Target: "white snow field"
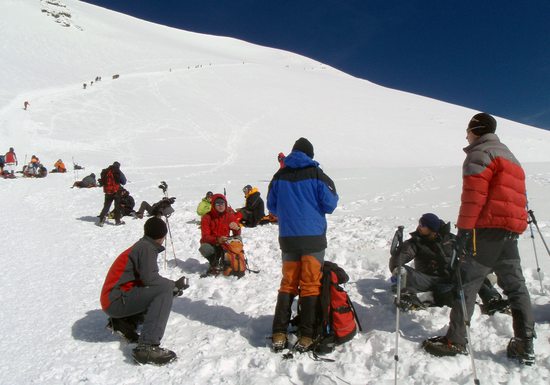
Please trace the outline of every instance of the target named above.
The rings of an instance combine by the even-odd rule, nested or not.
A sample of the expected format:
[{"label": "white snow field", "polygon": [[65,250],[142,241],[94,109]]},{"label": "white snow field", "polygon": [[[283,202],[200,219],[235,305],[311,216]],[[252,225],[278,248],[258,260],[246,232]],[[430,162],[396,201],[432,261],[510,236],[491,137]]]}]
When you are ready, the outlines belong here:
[{"label": "white snow field", "polygon": [[[50,174],[46,179],[0,179],[2,246],[0,256],[0,333],[3,349],[0,359],[0,384],[394,384],[395,309],[388,284],[389,243],[398,224],[412,232],[421,214],[431,211],[454,224],[458,214],[466,123],[475,111],[375,85],[304,57],[227,38],[202,35],[156,25],[74,0],[1,0],[0,13],[0,151],[14,147],[21,165],[35,153],[50,170],[59,157],[70,167],[68,174]],[[315,146],[315,158],[336,184],[341,202],[329,218],[327,258],[343,266],[352,279],[346,286],[365,330],[329,356],[336,362],[318,362],[306,353],[288,361],[270,351],[267,344],[280,276],[280,255],[275,224],[242,231],[250,266],[262,271],[242,278],[198,278],[208,265],[198,252],[200,234],[194,209],[206,191],[226,192],[233,208],[244,203],[241,188],[248,183],[259,188],[265,200],[269,181],[277,169],[277,152],[288,153],[298,137],[307,137]],[[138,203],[162,198],[159,181],[167,181],[169,195],[177,198],[170,221],[177,262],[171,247],[159,259],[162,274],[173,279],[187,275],[192,285],[174,304],[162,345],[178,353],[178,360],[164,367],[138,366],[131,360],[131,347],[105,329],[107,318],[99,306],[99,294],[106,272],[117,255],[140,238],[144,221],[126,218],[126,226],[93,226],[104,200],[101,189],[69,189],[75,179],[99,171],[117,159],[129,180],[127,187]],[[512,333],[511,317],[506,315],[484,316],[477,307],[472,320],[472,343],[480,384],[550,384],[550,259],[537,233],[535,239],[542,280],[540,284],[530,233],[524,233],[519,243],[537,324],[536,365],[524,368],[506,358],[505,348]],[[432,308],[401,315],[399,384],[472,384],[473,380],[469,357],[435,358],[422,351],[420,341],[446,331],[449,308]],[[550,243],[550,132],[498,118],[497,135],[510,147],[526,169],[529,201],[546,241]],[[87,168],[77,173],[72,170],[73,161]],[[31,102],[28,111],[23,109],[24,100]],[[89,84],[98,75],[103,80]]]}]

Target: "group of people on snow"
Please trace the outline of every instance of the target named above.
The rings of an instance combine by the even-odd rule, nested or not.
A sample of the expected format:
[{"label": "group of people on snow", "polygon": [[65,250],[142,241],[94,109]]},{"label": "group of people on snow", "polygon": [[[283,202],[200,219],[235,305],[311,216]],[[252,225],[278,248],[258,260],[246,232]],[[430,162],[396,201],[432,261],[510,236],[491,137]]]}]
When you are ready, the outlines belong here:
[{"label": "group of people on snow", "polygon": [[[431,291],[433,305],[451,307],[449,327],[445,335],[427,339],[421,344],[425,351],[436,356],[451,356],[468,353],[466,334],[478,295],[482,298],[484,313],[507,312],[511,313],[514,335],[507,347],[507,356],[530,366],[535,360],[533,341],[535,335],[533,314],[529,295],[522,272],[517,240],[527,225],[525,190],[525,175],[519,162],[495,134],[497,122],[490,114],[480,113],[472,117],[466,129],[467,146],[463,172],[463,187],[456,235],[451,233],[450,222],[443,221],[436,214],[426,213],[420,217],[417,228],[389,260],[389,271],[399,278],[402,301],[396,305],[406,311],[426,305],[416,294]],[[334,182],[323,172],[314,158],[314,147],[306,138],[298,138],[288,156],[280,155],[280,168],[270,182],[267,197],[267,208],[278,220],[282,267],[282,276],[277,296],[272,327],[272,347],[278,352],[287,347],[292,304],[296,298],[299,304],[298,339],[292,350],[302,352],[311,351],[317,339],[321,281],[327,241],[326,215],[334,212],[339,199]],[[174,282],[158,275],[157,254],[163,250],[162,244],[167,232],[165,221],[154,215],[145,224],[143,238],[116,259],[105,280],[101,295],[102,308],[110,318],[110,328],[139,343],[133,352],[134,359],[141,363],[165,364],[176,358],[176,353],[160,347],[174,295],[180,295],[188,285],[185,276]],[[265,214],[264,203],[256,189],[248,185],[243,190],[247,203],[242,209],[232,210],[224,195],[207,192],[197,208],[197,213],[201,218],[201,236],[199,252],[209,263],[208,272],[217,276],[224,253],[224,245],[231,238],[241,238],[241,225],[254,227]],[[106,201],[98,222],[103,223],[110,204],[118,199],[106,175],[102,175]],[[116,161],[109,169],[116,184],[123,185],[126,180]],[[503,299],[490,279],[494,275],[507,299]],[[115,204],[115,221],[120,222],[120,213]],[[465,303],[466,313],[462,313],[462,297]],[[137,333],[139,323],[143,323],[141,334]],[[413,260],[414,267],[408,265]]]},{"label": "group of people on snow", "polygon": [[[13,147],[10,147],[7,153],[0,157],[0,174],[3,178],[8,179],[15,178],[15,167],[18,166],[18,159]],[[40,160],[36,155],[32,155],[29,163],[23,166],[22,170],[20,172],[26,177],[43,178],[47,176],[48,174],[47,168],[42,164]],[[54,168],[49,172],[56,173],[65,173],[67,170],[62,160],[58,159],[54,164]]]}]

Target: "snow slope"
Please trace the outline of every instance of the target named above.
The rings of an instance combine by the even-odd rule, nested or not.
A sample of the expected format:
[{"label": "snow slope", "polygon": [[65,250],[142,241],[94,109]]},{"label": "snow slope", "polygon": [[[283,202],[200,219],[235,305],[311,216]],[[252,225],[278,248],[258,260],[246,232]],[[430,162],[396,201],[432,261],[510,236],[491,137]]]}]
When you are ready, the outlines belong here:
[{"label": "snow slope", "polygon": [[[86,170],[39,179],[0,180],[3,244],[1,249],[0,334],[7,350],[0,360],[0,384],[242,384],[249,383],[296,384],[393,384],[395,313],[388,290],[388,245],[397,224],[412,232],[421,213],[432,212],[454,223],[458,210],[466,123],[475,111],[374,85],[304,57],[227,38],[202,35],[156,25],[73,0],[5,0],[0,3],[0,52],[0,140],[4,148],[14,146],[21,163],[35,153],[49,169],[58,158],[86,166]],[[265,199],[268,183],[277,166],[276,153],[289,151],[300,135],[314,143],[316,158],[335,182],[341,199],[337,210],[329,219],[327,258],[341,264],[352,278],[347,287],[365,331],[331,355],[335,363],[316,362],[305,354],[287,362],[266,348],[280,275],[280,260],[276,225],[244,230],[244,241],[250,264],[262,271],[242,279],[198,278],[207,266],[197,251],[200,237],[194,210],[205,191],[226,192],[233,208],[243,205],[241,189],[245,184],[257,185]],[[170,223],[177,262],[171,247],[159,260],[164,275],[174,279],[186,274],[192,286],[175,302],[163,344],[177,353],[180,359],[165,368],[133,365],[131,347],[105,331],[106,318],[99,306],[99,293],[106,271],[116,256],[141,236],[143,221],[128,219],[125,227],[93,226],[104,199],[100,189],[79,190],[69,189],[75,179],[100,170],[117,159],[129,180],[127,187],[138,202],[160,200],[159,181],[166,180],[170,195],[177,197]],[[505,358],[505,346],[511,334],[511,318],[500,314],[490,317],[474,313],[472,334],[478,372],[482,384],[547,384],[550,379],[550,306],[548,301],[550,260],[537,234],[536,243],[542,278],[540,285],[530,236],[527,232],[519,242],[537,322],[537,366],[523,369]],[[422,340],[445,331],[449,308],[436,308],[401,316],[400,384],[472,383],[469,357],[435,359],[419,349]],[[498,134],[525,166],[530,203],[545,237],[550,243],[550,175],[549,132],[498,118]],[[25,99],[31,103],[28,112],[22,109]],[[89,84],[98,75],[103,81]]]}]

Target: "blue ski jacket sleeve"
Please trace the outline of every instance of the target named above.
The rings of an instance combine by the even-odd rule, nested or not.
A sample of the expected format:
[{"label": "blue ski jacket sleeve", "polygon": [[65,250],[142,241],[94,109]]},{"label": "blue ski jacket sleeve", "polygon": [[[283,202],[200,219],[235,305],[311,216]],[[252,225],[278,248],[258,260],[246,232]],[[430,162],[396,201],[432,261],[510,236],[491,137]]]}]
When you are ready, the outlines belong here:
[{"label": "blue ski jacket sleeve", "polygon": [[299,252],[303,253],[320,251],[325,249],[327,245],[326,236],[327,224],[325,215],[333,212],[337,205],[338,197],[334,183],[321,169],[318,163],[300,151],[293,151],[284,160],[285,166],[276,173],[270,183],[267,199],[267,204],[269,211],[278,217],[279,227],[279,241],[282,251],[289,252]]}]

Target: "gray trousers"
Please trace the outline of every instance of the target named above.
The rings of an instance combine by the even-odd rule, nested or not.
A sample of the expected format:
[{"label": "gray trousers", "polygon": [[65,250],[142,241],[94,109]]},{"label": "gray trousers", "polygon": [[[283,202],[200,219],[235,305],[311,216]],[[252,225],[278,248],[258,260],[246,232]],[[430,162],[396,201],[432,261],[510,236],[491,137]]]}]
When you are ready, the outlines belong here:
[{"label": "gray trousers", "polygon": [[206,258],[209,262],[211,266],[217,266],[219,263],[221,256],[222,258],[223,252],[221,246],[215,246],[208,243],[201,243],[199,250],[202,256]]},{"label": "gray trousers", "polygon": [[401,288],[411,293],[425,292],[434,290],[434,287],[439,284],[449,283],[449,279],[447,278],[431,275],[426,274],[416,270],[409,266],[402,266],[406,273],[405,285],[403,285],[403,278],[402,281]]},{"label": "gray trousers", "polygon": [[[429,275],[416,270],[409,266],[402,266],[406,272],[406,282],[404,286],[402,283],[402,288],[411,293],[415,293],[431,291],[435,292],[444,286],[449,286],[449,289],[455,291],[455,289],[451,289],[450,287],[456,284],[455,279],[451,279],[444,277]],[[501,296],[488,279],[483,279],[481,286],[477,293],[482,300],[483,304],[487,304],[491,299],[501,299]]]},{"label": "gray trousers", "polygon": [[[517,246],[517,240],[504,237],[503,239],[492,240],[478,239],[476,256],[466,257],[462,267],[462,279],[467,313],[469,322],[474,309],[476,294],[486,276],[492,271],[496,274],[498,285],[503,289],[503,293],[508,296],[512,313],[514,336],[519,338],[532,337],[534,333],[534,321],[529,293],[526,287],[522,271],[520,258]],[[450,341],[461,344],[466,344],[466,335],[465,318],[462,311],[460,298],[456,298],[451,311],[449,328],[446,335]]]},{"label": "gray trousers", "polygon": [[145,313],[144,321],[141,334],[139,338],[139,343],[150,345],[159,345],[164,333],[171,309],[173,300],[173,286],[170,281],[162,282],[162,284],[155,286],[135,287],[128,292],[124,292],[122,297],[114,301],[109,307],[106,312],[110,317],[117,318],[121,318],[131,316],[136,314]]}]

